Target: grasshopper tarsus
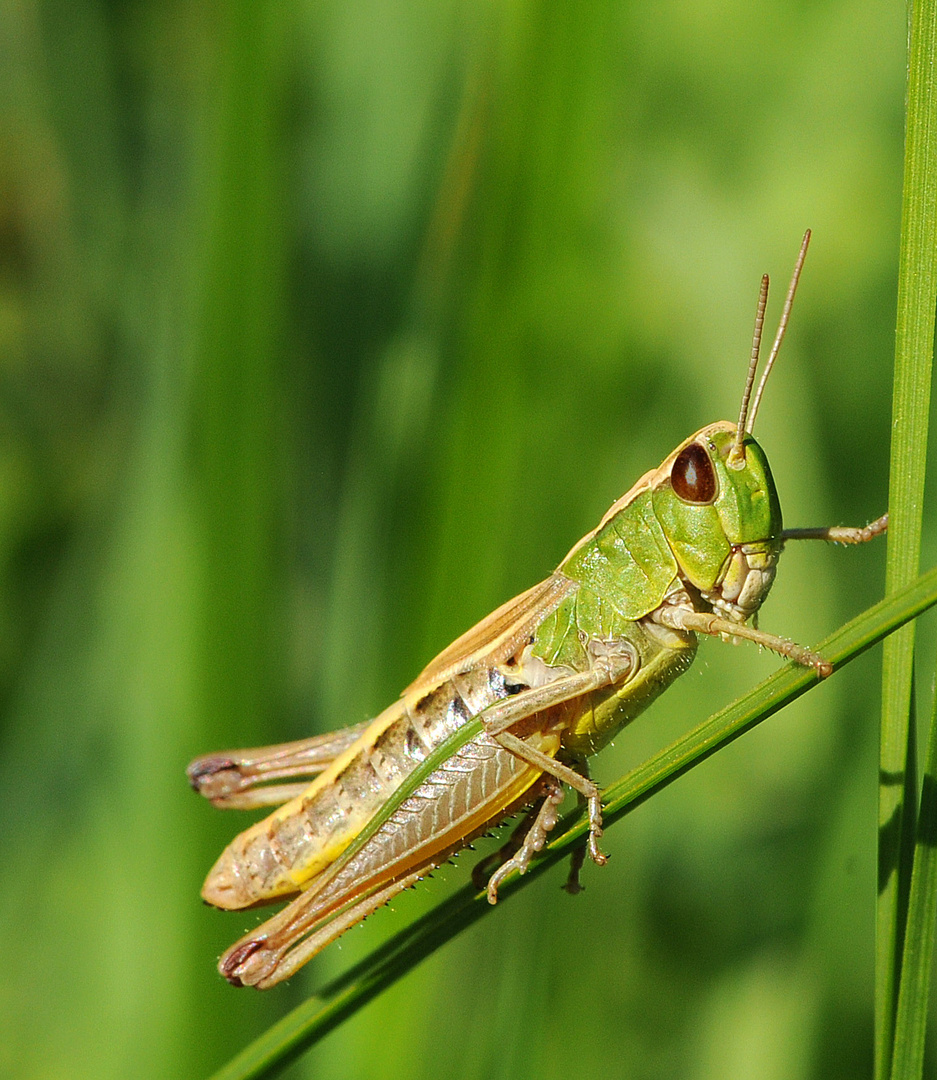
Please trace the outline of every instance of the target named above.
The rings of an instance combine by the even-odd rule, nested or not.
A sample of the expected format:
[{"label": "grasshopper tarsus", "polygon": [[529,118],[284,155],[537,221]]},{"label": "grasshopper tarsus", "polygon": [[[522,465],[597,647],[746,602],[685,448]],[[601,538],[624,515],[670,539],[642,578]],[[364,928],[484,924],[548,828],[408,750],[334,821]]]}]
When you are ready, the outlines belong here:
[{"label": "grasshopper tarsus", "polygon": [[[540,805],[536,805],[528,811],[520,822],[512,831],[506,842],[496,851],[478,861],[472,869],[471,878],[473,886],[480,892],[487,890],[489,880],[493,873],[513,857],[519,849],[536,816]],[[487,833],[489,838],[493,833]]]},{"label": "grasshopper tarsus", "polygon": [[587,847],[590,858],[595,865],[602,866],[607,864],[609,856],[599,848],[598,842],[605,832],[602,826],[602,808],[600,795],[596,787],[595,794],[588,799],[590,829],[587,842]]},{"label": "grasshopper tarsus", "polygon": [[564,798],[564,791],[560,782],[551,778],[544,783],[547,789],[536,812],[531,816],[522,840],[513,856],[502,864],[490,877],[487,884],[487,894],[488,902],[493,905],[498,902],[498,889],[508,876],[516,871],[521,875],[525,874],[534,855],[541,851],[551,830],[555,827],[558,820],[558,809]]},{"label": "grasshopper tarsus", "polygon": [[832,664],[819,654],[795,643],[786,641],[786,639],[777,639],[788,648],[784,649],[780,647],[775,651],[802,666],[813,668],[819,679],[826,679],[831,675],[834,669]]},{"label": "grasshopper tarsus", "polygon": [[610,856],[599,849],[597,844],[593,843],[590,836],[589,849],[589,855],[592,862],[599,866],[603,866],[608,863]]}]

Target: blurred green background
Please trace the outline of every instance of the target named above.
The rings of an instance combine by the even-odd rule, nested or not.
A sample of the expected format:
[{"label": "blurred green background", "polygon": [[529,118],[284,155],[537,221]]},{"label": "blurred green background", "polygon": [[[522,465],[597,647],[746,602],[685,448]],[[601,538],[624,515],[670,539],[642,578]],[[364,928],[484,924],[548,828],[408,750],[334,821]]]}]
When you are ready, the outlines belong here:
[{"label": "blurred green background", "polygon": [[[0,1076],[15,1078],[204,1077],[306,995],[466,879],[467,856],[333,946],[288,986],[262,994],[230,989],[215,972],[215,957],[260,916],[211,911],[197,899],[203,873],[247,817],[214,811],[186,788],[185,763],[210,750],[296,738],[374,716],[454,635],[547,573],[622,491],[694,429],[737,412],[760,273],[773,273],[772,329],[804,227],[815,232],[789,336],[758,421],[790,525],[864,523],[885,508],[902,145],[905,13],[901,3],[719,0],[556,4],[454,0],[267,2],[6,0],[0,11]],[[867,1076],[871,1065],[878,677],[876,650],[657,797],[608,833],[609,867],[585,870],[586,895],[568,898],[559,868],[453,941],[293,1066],[288,1077],[596,1077],[789,1080]],[[796,545],[786,553],[762,626],[810,644],[881,595],[883,550]],[[778,666],[756,650],[704,642],[696,666],[594,764],[606,783]]]}]

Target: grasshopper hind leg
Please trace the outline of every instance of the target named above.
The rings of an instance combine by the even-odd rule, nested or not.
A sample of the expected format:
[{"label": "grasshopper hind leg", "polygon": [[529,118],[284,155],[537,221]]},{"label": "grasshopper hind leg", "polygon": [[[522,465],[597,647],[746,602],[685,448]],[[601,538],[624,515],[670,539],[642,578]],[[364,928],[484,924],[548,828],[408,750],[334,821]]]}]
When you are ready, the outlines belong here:
[{"label": "grasshopper hind leg", "polygon": [[302,918],[303,896],[297,899],[253,933],[244,936],[224,953],[218,963],[219,972],[234,986],[253,986],[259,989],[266,989],[290,977],[310,959],[349,929],[392,900],[400,893],[416,884],[437,866],[433,860],[342,908],[334,918],[325,921],[306,936],[293,932],[293,917]]}]

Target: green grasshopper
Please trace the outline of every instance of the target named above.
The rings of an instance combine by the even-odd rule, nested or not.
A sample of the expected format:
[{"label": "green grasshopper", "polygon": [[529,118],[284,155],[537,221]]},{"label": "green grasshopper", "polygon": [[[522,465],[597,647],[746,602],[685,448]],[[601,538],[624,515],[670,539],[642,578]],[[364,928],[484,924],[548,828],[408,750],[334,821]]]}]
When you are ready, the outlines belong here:
[{"label": "green grasshopper", "polygon": [[[821,539],[853,544],[865,542],[887,529],[887,514],[867,527],[784,530],[775,485],[764,453],[751,435],[763,389],[782,342],[810,236],[807,231],[800,249],[772,350],[753,399],[768,290],[768,275],[762,278],[749,369],[738,422],[717,422],[696,432],[614,503],[599,525],[576,544],[550,577],[499,608],[438,655],[392,705],[370,722],[298,742],[200,757],[187,770],[192,786],[219,807],[279,806],[269,816],[240,834],[219,857],[201,889],[205,902],[235,910],[292,897],[288,906],[225,951],[218,968],[232,984],[267,988],[288,977],[330,942],[518,809],[532,807],[504,849],[477,867],[474,879],[495,904],[500,884],[514,871],[524,873],[554,826],[566,784],[588,805],[588,854],[601,866],[602,804],[585,762],[684,672],[694,659],[699,633],[734,642],[745,638],[828,677],[833,667],[816,652],[749,626],[774,581],[778,557],[787,539]],[[579,851],[566,888],[578,891]]]}]

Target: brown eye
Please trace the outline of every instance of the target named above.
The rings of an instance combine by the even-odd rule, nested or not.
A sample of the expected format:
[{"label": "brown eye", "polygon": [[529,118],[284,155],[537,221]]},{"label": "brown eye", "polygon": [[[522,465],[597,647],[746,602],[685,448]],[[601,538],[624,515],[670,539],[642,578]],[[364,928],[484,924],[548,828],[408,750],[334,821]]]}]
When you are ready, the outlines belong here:
[{"label": "brown eye", "polygon": [[679,454],[674,463],[671,474],[672,486],[678,497],[687,502],[697,504],[709,503],[715,498],[717,485],[715,473],[708,454],[698,443],[691,443]]}]

